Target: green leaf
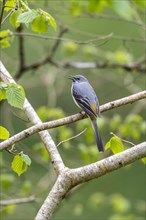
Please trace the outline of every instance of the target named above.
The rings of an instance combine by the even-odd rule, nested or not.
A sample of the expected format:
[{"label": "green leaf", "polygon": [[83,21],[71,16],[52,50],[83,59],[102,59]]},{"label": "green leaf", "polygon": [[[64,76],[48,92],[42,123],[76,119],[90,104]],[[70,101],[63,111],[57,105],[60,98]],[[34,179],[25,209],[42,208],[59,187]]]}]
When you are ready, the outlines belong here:
[{"label": "green leaf", "polygon": [[23,195],[28,196],[30,195],[31,191],[31,189],[33,186],[30,180],[27,180],[23,181],[23,182],[21,190],[23,194]]},{"label": "green leaf", "polygon": [[64,51],[67,56],[70,55],[71,55],[75,54],[76,50],[77,52],[78,46],[75,42],[70,41],[65,43],[64,44]]},{"label": "green leaf", "polygon": [[45,16],[46,20],[48,20],[49,21],[51,26],[56,30],[57,26],[55,20],[50,14],[46,12],[41,9],[38,9],[39,12]]},{"label": "green leaf", "polygon": [[129,211],[130,211],[131,207],[131,204],[128,199],[124,197],[120,194],[113,194],[111,197],[111,203],[114,211],[120,213],[125,213]]},{"label": "green leaf", "polygon": [[6,99],[6,90],[4,89],[0,89],[0,101]]},{"label": "green leaf", "polygon": [[50,24],[56,31],[57,26],[54,18],[49,14],[48,13],[48,18],[50,22]]},{"label": "green leaf", "polygon": [[110,149],[110,140],[106,143],[105,148],[106,151],[109,147]]},{"label": "green leaf", "polygon": [[145,9],[146,5],[144,0],[135,0],[135,2],[141,9]]},{"label": "green leaf", "polygon": [[4,140],[8,139],[10,135],[8,130],[5,128],[1,126],[0,127],[0,139]]},{"label": "green leaf", "polygon": [[18,22],[27,24],[33,21],[37,16],[37,12],[34,10],[29,10],[29,11],[22,13],[18,16],[17,21]]},{"label": "green leaf", "polygon": [[17,21],[19,14],[20,16],[21,10],[16,10],[18,11],[14,11],[10,16],[9,20],[11,25],[12,25],[17,28],[18,27],[20,26],[20,22]]},{"label": "green leaf", "polygon": [[71,4],[70,13],[72,14],[70,15],[77,16],[81,15],[83,9],[82,8],[80,4],[78,4],[80,3],[76,1],[72,1]]},{"label": "green leaf", "polygon": [[5,192],[8,192],[10,188],[13,184],[15,180],[15,179],[14,175],[6,173],[4,174],[1,173],[1,178],[0,178],[2,190]]},{"label": "green leaf", "polygon": [[146,164],[146,157],[145,157],[141,159],[144,164]]},{"label": "green leaf", "polygon": [[24,102],[25,100],[25,96],[21,86],[17,84],[11,84],[13,83],[9,84],[6,92],[6,95],[8,103],[14,107],[22,109],[23,107]]},{"label": "green leaf", "polygon": [[116,136],[115,136],[111,138],[110,141],[110,146],[113,153],[116,154],[120,152],[124,151],[124,147],[122,142],[121,139]]},{"label": "green leaf", "polygon": [[22,158],[25,163],[29,166],[31,165],[31,160],[28,155],[24,154],[23,153],[22,151],[21,156]]},{"label": "green leaf", "polygon": [[15,8],[17,3],[17,1],[15,0],[10,0],[6,2],[4,9],[5,11],[9,11]]},{"label": "green leaf", "polygon": [[44,17],[45,16],[40,15],[36,17],[32,22],[31,26],[32,30],[39,33],[43,33],[47,31],[48,29],[48,23]]},{"label": "green leaf", "polygon": [[91,13],[96,12],[101,13],[104,9],[104,8],[110,4],[110,1],[108,0],[109,1],[105,0],[100,0],[98,1],[89,1],[88,11]]},{"label": "green leaf", "polygon": [[115,0],[110,1],[112,2],[112,7],[118,15],[124,18],[131,19],[133,15],[133,7],[132,9],[130,1],[126,0],[119,1]]},{"label": "green leaf", "polygon": [[0,44],[2,48],[5,48],[10,47],[10,43],[12,42],[13,38],[13,36],[8,36],[13,33],[9,30],[4,30],[0,32]]},{"label": "green leaf", "polygon": [[18,175],[19,177],[22,173],[26,172],[27,168],[28,170],[28,166],[23,159],[21,155],[20,153],[20,155],[16,155],[13,160],[11,166],[14,172],[16,172]]}]

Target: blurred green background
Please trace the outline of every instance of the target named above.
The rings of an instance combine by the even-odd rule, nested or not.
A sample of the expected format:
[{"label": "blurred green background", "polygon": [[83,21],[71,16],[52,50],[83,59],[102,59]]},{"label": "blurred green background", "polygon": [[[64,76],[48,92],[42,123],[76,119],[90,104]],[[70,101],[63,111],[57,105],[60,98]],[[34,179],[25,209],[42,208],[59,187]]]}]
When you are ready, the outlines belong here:
[{"label": "blurred green background", "polygon": [[[142,26],[136,23],[144,23],[144,1],[119,1],[121,0],[113,1],[47,1],[44,0],[40,1],[28,1],[30,8],[41,8],[51,14],[57,22],[57,29],[55,32],[51,26],[44,35],[54,37],[58,36],[61,26],[69,29],[61,38],[66,38],[61,41],[53,58],[56,62],[62,66],[58,68],[48,63],[35,70],[26,71],[17,81],[25,90],[27,98],[39,115],[43,121],[49,121],[67,116],[79,112],[72,99],[70,89],[71,83],[68,79],[69,75],[81,74],[88,78],[95,90],[99,99],[101,105],[110,101],[130,95],[145,89],[145,74],[139,71],[127,71],[122,68],[91,68],[85,69],[67,68],[63,67],[63,63],[84,62],[94,62],[101,63],[106,61],[109,65],[113,63],[119,65],[127,63],[132,63],[144,56],[144,31]],[[53,219],[75,219],[144,220],[145,218],[145,168],[143,162],[139,161],[138,162],[77,187],[65,198],[55,215]],[[18,177],[11,169],[11,163],[14,156],[6,151],[2,152],[0,156],[1,170],[1,199],[4,200],[35,195],[37,199],[36,203],[21,204],[17,206],[13,205],[1,208],[1,219],[33,219],[53,185],[56,177],[47,152],[36,134],[15,146],[18,152],[22,151],[30,156],[32,163],[27,172]],[[87,129],[82,135],[59,146],[59,151],[66,166],[73,168],[79,167],[97,161],[100,157],[96,147],[93,132],[89,120],[85,119],[74,124],[50,130],[52,137],[56,144]],[[145,117],[144,106],[145,102],[143,100],[130,105],[123,106],[104,113],[98,123],[104,145],[111,137],[110,131],[114,133],[120,137],[136,144],[140,143],[145,140]],[[34,63],[43,59],[48,54],[55,43],[55,40],[45,40],[40,38],[24,36],[24,52],[27,65]],[[31,125],[22,111],[12,107],[4,100],[1,105],[1,125],[7,128],[10,132],[11,136]],[[8,71],[15,77],[18,70],[20,57],[19,52],[19,37],[15,36],[10,48],[2,48],[1,53],[1,59]],[[2,28],[16,31],[7,21],[3,23]],[[24,26],[23,32],[33,33],[30,26],[28,27]],[[101,38],[111,34],[110,38]],[[132,147],[124,143],[126,148]],[[94,42],[89,40],[97,38]],[[95,16],[89,16],[91,12]],[[100,40],[96,37],[100,36]]]}]

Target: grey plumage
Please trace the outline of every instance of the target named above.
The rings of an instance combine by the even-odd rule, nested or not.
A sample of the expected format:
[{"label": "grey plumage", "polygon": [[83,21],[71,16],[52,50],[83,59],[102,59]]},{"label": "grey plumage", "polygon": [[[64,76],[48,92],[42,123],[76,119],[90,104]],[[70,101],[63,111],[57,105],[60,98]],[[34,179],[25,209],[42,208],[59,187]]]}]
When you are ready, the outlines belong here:
[{"label": "grey plumage", "polygon": [[100,115],[99,104],[98,99],[94,90],[88,81],[84,76],[80,75],[75,75],[77,76],[72,76],[68,77],[72,80],[72,88],[71,90],[73,98],[76,104],[82,109],[83,109],[90,118],[91,120],[95,135],[98,148],[100,152],[104,151],[102,142],[97,125],[96,120],[97,116],[100,117]]}]

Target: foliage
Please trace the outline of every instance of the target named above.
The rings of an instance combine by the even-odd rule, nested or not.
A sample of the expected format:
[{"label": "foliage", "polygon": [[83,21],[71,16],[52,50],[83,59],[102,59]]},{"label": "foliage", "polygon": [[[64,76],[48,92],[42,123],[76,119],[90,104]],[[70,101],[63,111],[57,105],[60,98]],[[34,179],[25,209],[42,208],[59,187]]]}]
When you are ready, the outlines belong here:
[{"label": "foliage", "polygon": [[2,100],[6,99],[11,106],[22,109],[23,107],[24,102],[25,98],[25,93],[23,87],[21,85],[12,83],[7,84],[5,83],[0,83],[0,100]]},{"label": "foliage", "polygon": [[[21,78],[21,83],[28,92],[28,96],[37,110],[37,113],[43,122],[62,118],[77,111],[70,102],[71,97],[66,82],[66,75],[78,72],[88,75],[98,93],[100,103],[116,99],[130,93],[131,94],[141,90],[143,87],[143,75],[135,69],[128,74],[124,69],[108,69],[108,65],[115,64],[120,66],[128,64],[133,65],[136,59],[143,56],[140,44],[136,45],[142,38],[136,39],[142,35],[143,16],[145,5],[144,0],[125,0],[119,1],[115,0],[81,1],[76,0],[66,1],[61,1],[61,8],[59,8],[57,1],[45,1],[7,0],[5,3],[3,19],[1,23],[0,42],[2,49],[4,58],[2,58],[14,75],[17,66],[21,65],[20,60],[14,58],[15,56],[20,45],[17,41],[17,36],[23,36],[24,42],[24,67],[38,59],[38,63],[43,63],[43,57],[48,58],[52,54],[50,65],[45,68],[40,68],[39,71],[29,68],[30,72]],[[22,148],[23,152],[16,152],[13,145],[9,152],[3,152],[0,156],[1,173],[0,183],[3,191],[6,196],[4,199],[11,196],[21,197],[35,194],[42,199],[41,196],[47,193],[48,188],[54,180],[54,176],[52,173],[51,161],[47,151],[35,135],[16,146],[15,148]],[[134,199],[130,199],[129,188],[123,187],[114,175],[110,186],[109,179],[104,181],[102,186],[98,185],[94,186],[95,192],[92,193],[93,187],[88,185],[84,194],[81,189],[79,193],[73,193],[74,195],[79,194],[75,202],[71,199],[66,202],[66,211],[71,210],[70,214],[72,218],[84,218],[89,208],[91,216],[108,214],[109,220],[122,219],[130,220],[143,218],[145,204],[143,200],[138,200],[142,189],[137,189],[139,196],[132,195]],[[143,111],[139,104],[134,108],[126,108],[126,115],[124,112],[124,106],[120,114],[113,111],[112,115],[105,114],[101,119],[97,119],[98,126],[106,149],[110,150],[114,154],[122,151],[132,145],[124,141],[129,141],[135,144],[143,140],[145,135],[146,123],[142,114]],[[98,153],[90,120],[85,119],[73,125],[63,126],[49,131],[54,140],[65,163],[70,167],[82,166],[99,160],[102,156]],[[1,103],[7,101],[9,105],[13,107],[14,111],[23,107],[25,96],[25,92],[21,85],[0,83],[0,99]],[[18,124],[17,120],[13,120],[14,116],[4,114],[4,119],[2,118],[3,123],[7,125],[8,130],[4,127],[0,125],[0,136],[1,140],[8,139],[10,135],[17,131],[24,129],[24,122]],[[79,68],[65,69],[66,65],[65,61],[78,62],[93,62],[107,65],[107,71],[103,71],[100,66],[94,70],[89,68],[84,70]],[[17,209],[15,213],[16,205],[5,207],[3,214],[9,216],[19,214]],[[57,29],[61,23],[70,30],[64,39]],[[109,22],[107,26],[105,20],[102,24],[99,20],[107,16]],[[47,40],[53,36],[55,41],[42,41],[43,37]],[[114,19],[121,21],[121,25],[115,25]],[[25,34],[32,34],[32,41],[25,36]],[[121,190],[116,191],[116,186],[119,182]],[[72,138],[84,130],[88,129],[76,138]],[[127,27],[126,31],[122,29],[122,23]],[[127,41],[129,32],[131,35],[131,41]],[[83,201],[78,201],[83,194]],[[72,209],[68,209],[68,204],[71,204]],[[110,132],[115,133],[110,138]],[[90,199],[85,201],[85,195]],[[131,173],[132,167],[127,168]],[[139,174],[134,172],[130,176]],[[46,35],[38,35],[41,33],[46,33]],[[22,27],[22,32],[17,31]],[[113,194],[110,189],[115,189]],[[32,206],[27,208],[32,211]],[[39,38],[35,41],[35,35]],[[32,162],[31,169],[28,169]],[[136,29],[132,29],[135,24]],[[133,41],[135,46],[131,46]],[[145,158],[141,160],[145,163]],[[139,180],[139,185],[143,182]],[[56,45],[61,46],[58,49]],[[56,54],[51,51],[57,51]],[[115,42],[111,41],[115,38]],[[23,212],[25,215],[25,207]]]},{"label": "foliage", "polygon": [[114,154],[120,153],[120,152],[124,151],[124,147],[122,142],[121,139],[116,136],[113,137],[109,140],[105,146],[105,150],[106,149],[110,148]]},{"label": "foliage", "polygon": [[30,167],[31,163],[31,160],[28,155],[25,155],[22,151],[20,154],[15,156],[12,162],[12,167],[13,171],[17,173],[19,177],[22,173],[23,173],[27,171],[29,165]]},{"label": "foliage", "polygon": [[7,129],[1,126],[0,127],[0,139],[1,139],[5,140],[9,138],[9,133]]},{"label": "foliage", "polygon": [[[89,13],[102,13],[105,9],[109,7],[113,9],[118,15],[126,19],[130,19],[134,16],[136,16],[136,11],[132,6],[131,8],[132,4],[131,1],[127,0],[118,1],[116,0],[103,0],[93,1],[87,0],[89,1],[84,1],[72,0],[71,2],[71,6],[70,11],[73,16],[78,16],[82,14],[85,10]],[[134,3],[138,6],[144,9],[145,5],[143,0],[138,0],[140,1],[134,0]]]}]

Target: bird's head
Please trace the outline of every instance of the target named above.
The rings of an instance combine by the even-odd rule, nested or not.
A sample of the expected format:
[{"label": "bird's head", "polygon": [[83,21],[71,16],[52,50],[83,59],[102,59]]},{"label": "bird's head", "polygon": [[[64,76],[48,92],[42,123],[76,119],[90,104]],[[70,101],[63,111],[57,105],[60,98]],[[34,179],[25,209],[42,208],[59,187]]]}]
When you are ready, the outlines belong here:
[{"label": "bird's head", "polygon": [[74,83],[87,82],[88,81],[84,76],[80,75],[75,75],[77,76],[69,76],[68,78],[72,80]]}]

